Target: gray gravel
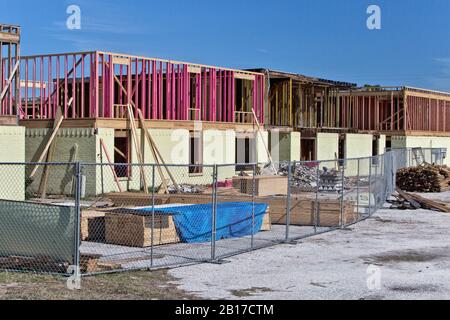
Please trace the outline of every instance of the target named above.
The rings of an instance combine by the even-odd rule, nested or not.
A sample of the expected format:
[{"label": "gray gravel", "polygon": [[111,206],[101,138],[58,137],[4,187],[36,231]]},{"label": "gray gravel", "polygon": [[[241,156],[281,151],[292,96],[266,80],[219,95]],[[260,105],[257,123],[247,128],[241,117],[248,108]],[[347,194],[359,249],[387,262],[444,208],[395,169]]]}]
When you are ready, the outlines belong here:
[{"label": "gray gravel", "polygon": [[[305,239],[296,245],[281,245],[252,252],[227,259],[228,263],[219,265],[211,264],[194,265],[171,270],[170,274],[178,278],[177,285],[182,289],[207,299],[450,299],[450,214],[439,213],[425,210],[405,211],[384,209],[378,211],[373,218],[362,222],[346,230],[336,231]],[[380,275],[379,287],[372,280],[378,278],[367,273],[373,269]]]}]

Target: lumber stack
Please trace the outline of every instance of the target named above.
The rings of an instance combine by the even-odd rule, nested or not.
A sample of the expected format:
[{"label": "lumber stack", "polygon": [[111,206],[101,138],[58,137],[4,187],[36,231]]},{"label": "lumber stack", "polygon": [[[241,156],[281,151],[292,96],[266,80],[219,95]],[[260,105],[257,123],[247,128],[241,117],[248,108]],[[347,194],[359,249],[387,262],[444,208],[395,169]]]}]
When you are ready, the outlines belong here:
[{"label": "lumber stack", "polygon": [[[314,225],[314,219],[316,203],[319,214],[319,222],[318,226],[338,226],[343,222],[343,224],[354,222],[359,218],[358,214],[355,210],[355,205],[353,201],[343,201],[343,221],[341,219],[340,200],[322,199],[317,201],[313,198],[309,198],[292,195],[291,200],[291,225],[310,226]],[[286,220],[287,198],[282,196],[280,197],[273,196],[263,197],[254,197],[255,203],[264,203],[268,205],[269,209],[264,219],[270,218],[271,224],[285,224]],[[190,194],[172,194],[170,195],[156,195],[156,199],[167,204],[199,204],[210,203],[212,200],[212,194],[200,194],[196,195]],[[124,193],[126,194],[111,193],[108,196],[115,205],[119,205],[132,200],[139,204],[146,196],[141,193]],[[217,200],[221,202],[252,201],[252,196],[244,194],[219,194]],[[261,231],[268,229],[269,225],[265,223]]]},{"label": "lumber stack", "polygon": [[104,242],[105,238],[105,213],[100,211],[90,210],[83,210],[81,214],[80,231],[80,236],[82,241]]},{"label": "lumber stack", "polygon": [[433,165],[425,163],[416,167],[406,168],[398,170],[396,177],[396,181],[397,187],[404,191],[413,192],[444,192],[450,190],[449,183],[450,185],[450,169],[446,166]]},{"label": "lumber stack", "polygon": [[253,176],[237,176],[232,179],[233,187],[239,189],[241,193],[251,195],[253,194],[253,186],[255,186],[255,196],[287,195],[288,191],[288,178],[285,176],[255,176],[253,179]]},{"label": "lumber stack", "polygon": [[[408,193],[404,192],[397,188],[397,193],[399,194],[399,198],[403,199],[402,204],[407,209],[417,209],[421,208],[429,210],[433,210],[446,213],[450,213],[450,207],[448,203],[427,199],[423,197],[416,194]],[[407,202],[408,206],[404,205],[403,202]]]},{"label": "lumber stack", "polygon": [[105,235],[106,243],[134,247],[150,247],[153,240],[153,245],[160,245],[180,242],[172,216],[167,214],[155,214],[154,223],[154,231],[152,236],[152,215],[142,215],[133,213],[132,210],[118,209],[105,213]]},{"label": "lumber stack", "polygon": [[[312,226],[316,224],[320,227],[334,227],[355,222],[359,217],[355,210],[354,206],[351,202],[345,201],[342,205],[342,216],[341,213],[341,204],[339,200],[316,201],[304,199],[302,200],[292,201],[290,215],[290,224],[300,226]],[[286,224],[286,206],[284,205],[271,210],[272,224]]]}]

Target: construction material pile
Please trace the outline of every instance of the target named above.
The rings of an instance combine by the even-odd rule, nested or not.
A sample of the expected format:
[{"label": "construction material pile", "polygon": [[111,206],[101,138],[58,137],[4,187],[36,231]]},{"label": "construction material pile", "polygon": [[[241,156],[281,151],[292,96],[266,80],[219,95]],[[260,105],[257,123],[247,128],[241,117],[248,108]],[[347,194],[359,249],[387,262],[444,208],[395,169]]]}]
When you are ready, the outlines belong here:
[{"label": "construction material pile", "polygon": [[[349,186],[349,180],[346,176],[342,182],[342,172],[333,168],[322,167],[318,169],[318,163],[297,163],[292,177],[293,185],[295,187],[302,192],[314,192],[317,190],[324,192],[341,192],[343,184],[347,190]],[[280,163],[278,173],[278,175],[287,176],[289,165],[288,163]]]},{"label": "construction material pile", "polygon": [[393,209],[405,210],[409,210],[424,209],[437,211],[446,213],[450,213],[450,207],[448,203],[433,200],[420,196],[416,194],[410,193],[405,192],[397,188],[397,194],[393,195],[386,201],[391,204],[390,208]]},{"label": "construction material pile", "polygon": [[296,166],[293,178],[295,184],[300,190],[307,191],[314,191],[317,186],[317,171],[315,167],[309,167],[301,164]]},{"label": "construction material pile", "polygon": [[415,167],[401,169],[397,171],[396,180],[397,187],[404,191],[413,192],[444,192],[450,190],[449,183],[450,185],[450,169],[446,166],[435,165],[424,163],[419,166]]}]

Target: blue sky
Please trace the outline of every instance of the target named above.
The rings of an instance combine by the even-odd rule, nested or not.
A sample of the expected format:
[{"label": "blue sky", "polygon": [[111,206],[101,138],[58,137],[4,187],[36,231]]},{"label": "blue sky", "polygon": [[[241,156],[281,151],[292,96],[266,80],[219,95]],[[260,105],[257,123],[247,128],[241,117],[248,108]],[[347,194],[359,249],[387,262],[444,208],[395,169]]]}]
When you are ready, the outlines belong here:
[{"label": "blue sky", "polygon": [[[0,0],[0,22],[22,25],[23,30],[22,55],[32,54],[92,50],[104,50],[238,68],[262,67],[363,84],[405,85],[450,91],[450,0],[296,0],[261,1],[253,0],[226,1],[184,0],[151,1],[137,0],[98,0],[38,0]],[[366,26],[367,15],[366,10],[370,4],[380,5],[382,14],[382,30],[369,30]],[[68,30],[65,25],[67,17],[66,9],[71,3],[81,7],[81,30]]]}]

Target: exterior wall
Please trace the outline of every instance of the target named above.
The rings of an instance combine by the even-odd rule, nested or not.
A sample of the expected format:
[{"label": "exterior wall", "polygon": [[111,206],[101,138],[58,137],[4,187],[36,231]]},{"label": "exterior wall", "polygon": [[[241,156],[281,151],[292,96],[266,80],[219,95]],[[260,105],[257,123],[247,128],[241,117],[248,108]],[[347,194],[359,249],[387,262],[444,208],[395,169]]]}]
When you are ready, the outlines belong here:
[{"label": "exterior wall", "polygon": [[274,161],[300,161],[300,142],[301,144],[300,136],[300,132],[280,132],[273,130],[268,132],[271,138],[270,147],[271,155]]},{"label": "exterior wall", "polygon": [[338,153],[339,141],[339,134],[335,133],[317,133],[317,138],[316,143],[317,153],[316,151],[318,161],[323,160],[331,160],[335,159]]},{"label": "exterior wall", "polygon": [[[172,130],[168,129],[148,129],[151,135],[166,164],[174,165],[168,167],[177,184],[203,184],[208,185],[212,183],[213,167],[204,167],[202,173],[190,174],[187,166],[189,163],[190,141],[190,134],[189,130],[183,129]],[[235,175],[235,140],[236,136],[234,131],[214,130],[206,130],[202,132],[203,143],[202,148],[203,164],[207,166],[217,164],[223,165],[230,164],[229,166],[222,166],[218,168],[218,180],[220,181],[231,178]],[[131,178],[120,179],[123,190],[141,190],[140,171],[139,166],[133,166]],[[142,134],[140,129],[138,129],[138,142],[143,148],[145,163],[154,164],[155,160],[146,139]],[[145,174],[147,179],[147,183],[151,188],[152,180],[152,166],[145,167]],[[132,142],[131,147],[132,152],[131,161],[134,165],[138,163],[138,159],[134,144]],[[155,167],[155,186],[159,187],[162,182],[158,171]],[[112,174],[109,178],[109,185],[117,190]],[[169,176],[163,165],[161,167],[165,178],[169,180]],[[113,150],[113,144],[110,148]],[[114,151],[108,151],[112,154]]]},{"label": "exterior wall", "polygon": [[[425,148],[447,148],[447,156],[450,151],[450,137],[443,137],[421,136],[408,136],[406,137],[396,137],[398,145],[403,145],[407,148],[416,148],[420,147]],[[450,165],[450,159],[448,155],[444,161],[444,164]],[[429,162],[433,161],[428,155],[424,155],[428,158],[424,159]]]},{"label": "exterior wall", "polygon": [[378,154],[381,155],[385,153],[386,149],[386,135],[380,135],[380,138],[378,142]]},{"label": "exterior wall", "polygon": [[290,161],[299,161],[301,158],[301,136],[300,132],[291,132],[290,135]]},{"label": "exterior wall", "polygon": [[[225,166],[218,167],[218,180],[221,181],[232,178],[235,174],[235,159],[236,133],[231,130],[207,130],[203,132],[203,162],[205,165],[224,164]],[[207,174],[206,179],[211,180],[210,174]],[[212,169],[205,168],[206,172]]]},{"label": "exterior wall", "polygon": [[[15,162],[21,163],[25,161],[25,128],[17,126],[0,126],[0,163]],[[21,201],[25,199],[25,170],[24,166],[13,165],[11,166],[3,165],[0,171],[0,180],[2,183],[2,187],[0,190],[0,199]]]},{"label": "exterior wall", "polygon": [[[94,167],[87,165],[83,173],[86,177],[88,183],[96,184],[96,194],[101,194],[120,191],[114,179],[114,175],[109,165],[97,166]],[[95,149],[94,154],[97,160],[93,163],[100,164],[107,164],[108,162],[106,155],[101,145],[100,139],[102,139],[112,162],[115,164],[116,160],[114,157],[114,139],[115,133],[114,129],[106,128],[98,128],[95,137]],[[118,178],[121,186],[123,190],[132,191],[136,191],[141,189],[141,179],[140,168],[137,166],[130,166],[130,176],[125,178]],[[133,140],[130,145],[131,150],[130,155],[130,163],[135,164],[139,163],[134,142]],[[147,182],[149,186],[151,182],[151,170],[145,167],[144,172],[148,175]],[[137,136],[138,144],[142,146],[141,130],[137,128]],[[85,171],[90,170],[92,174]],[[95,181],[92,177],[96,177]]]},{"label": "exterior wall", "polygon": [[[115,163],[114,154],[114,129],[104,128],[93,129],[81,128],[64,128],[59,130],[56,140],[56,148],[52,162],[84,162],[82,174],[84,180],[82,189],[85,196],[89,196],[119,191],[117,184],[100,141],[102,139],[111,161]],[[148,129],[166,164],[184,165],[186,166],[167,166],[178,184],[211,184],[213,169],[208,167],[204,168],[202,173],[196,174],[190,174],[187,166],[189,162],[190,136],[189,130],[183,129],[172,130],[168,129]],[[219,181],[233,177],[235,173],[235,140],[236,136],[234,131],[206,130],[203,133],[203,165],[226,164],[230,166],[221,166],[218,170],[218,177]],[[66,165],[50,167],[47,193],[71,195],[72,191],[72,184],[73,168]],[[33,162],[38,159],[51,132],[49,129],[26,129],[26,150],[23,161]],[[119,178],[119,183],[123,191],[133,191],[142,190],[143,183],[139,166],[130,166],[131,173],[129,177]],[[155,163],[151,150],[142,132],[138,128],[137,133],[137,140],[143,151],[145,163],[151,164]],[[33,192],[37,194],[42,175],[42,167],[40,167],[29,188]],[[131,138],[130,148],[131,152],[130,164],[138,164],[138,158],[134,142]],[[144,169],[147,184],[150,190],[152,186],[152,167],[147,165]],[[160,187],[161,179],[156,168],[155,170],[155,186]],[[167,171],[162,167],[165,178],[169,179]],[[32,172],[32,166],[26,170],[28,175]]]},{"label": "exterior wall", "polygon": [[[63,163],[81,161],[88,163],[96,163],[96,139],[94,129],[88,128],[63,128],[58,131],[55,141],[56,144],[52,162],[59,162]],[[49,167],[49,171],[47,189],[47,194],[60,194],[71,195],[73,184],[73,166],[63,165],[58,166],[53,166]],[[25,158],[27,162],[36,162],[39,158],[52,131],[51,129],[26,129],[25,150]],[[41,179],[44,166],[40,166],[28,187],[30,192],[37,193]],[[88,195],[94,193],[96,188],[95,179],[86,179],[85,191]],[[29,176],[34,167],[31,166],[26,168],[26,175]],[[91,177],[92,172],[87,172],[87,173]]]},{"label": "exterior wall", "polygon": [[256,155],[258,164],[259,163],[267,163],[269,162],[269,158],[267,153],[266,146],[268,147],[269,146],[268,139],[269,135],[268,131],[261,131],[261,134],[257,133],[256,136],[256,151],[257,155]]},{"label": "exterior wall", "polygon": [[406,137],[402,136],[392,136],[391,139],[391,147],[394,149],[399,149],[406,148]]},{"label": "exterior wall", "polygon": [[[369,134],[346,134],[345,147],[346,153],[346,158],[350,159],[357,158],[363,158],[372,157],[372,149],[373,135]],[[370,160],[347,160],[345,168],[345,174],[348,176],[355,176],[359,173],[360,175],[364,175],[368,174],[369,170],[369,166]]]},{"label": "exterior wall", "polygon": [[269,144],[272,159],[276,162],[281,161],[288,161],[290,158],[290,137],[288,133],[282,132],[278,130],[270,130],[268,132],[270,139],[270,146]]}]

